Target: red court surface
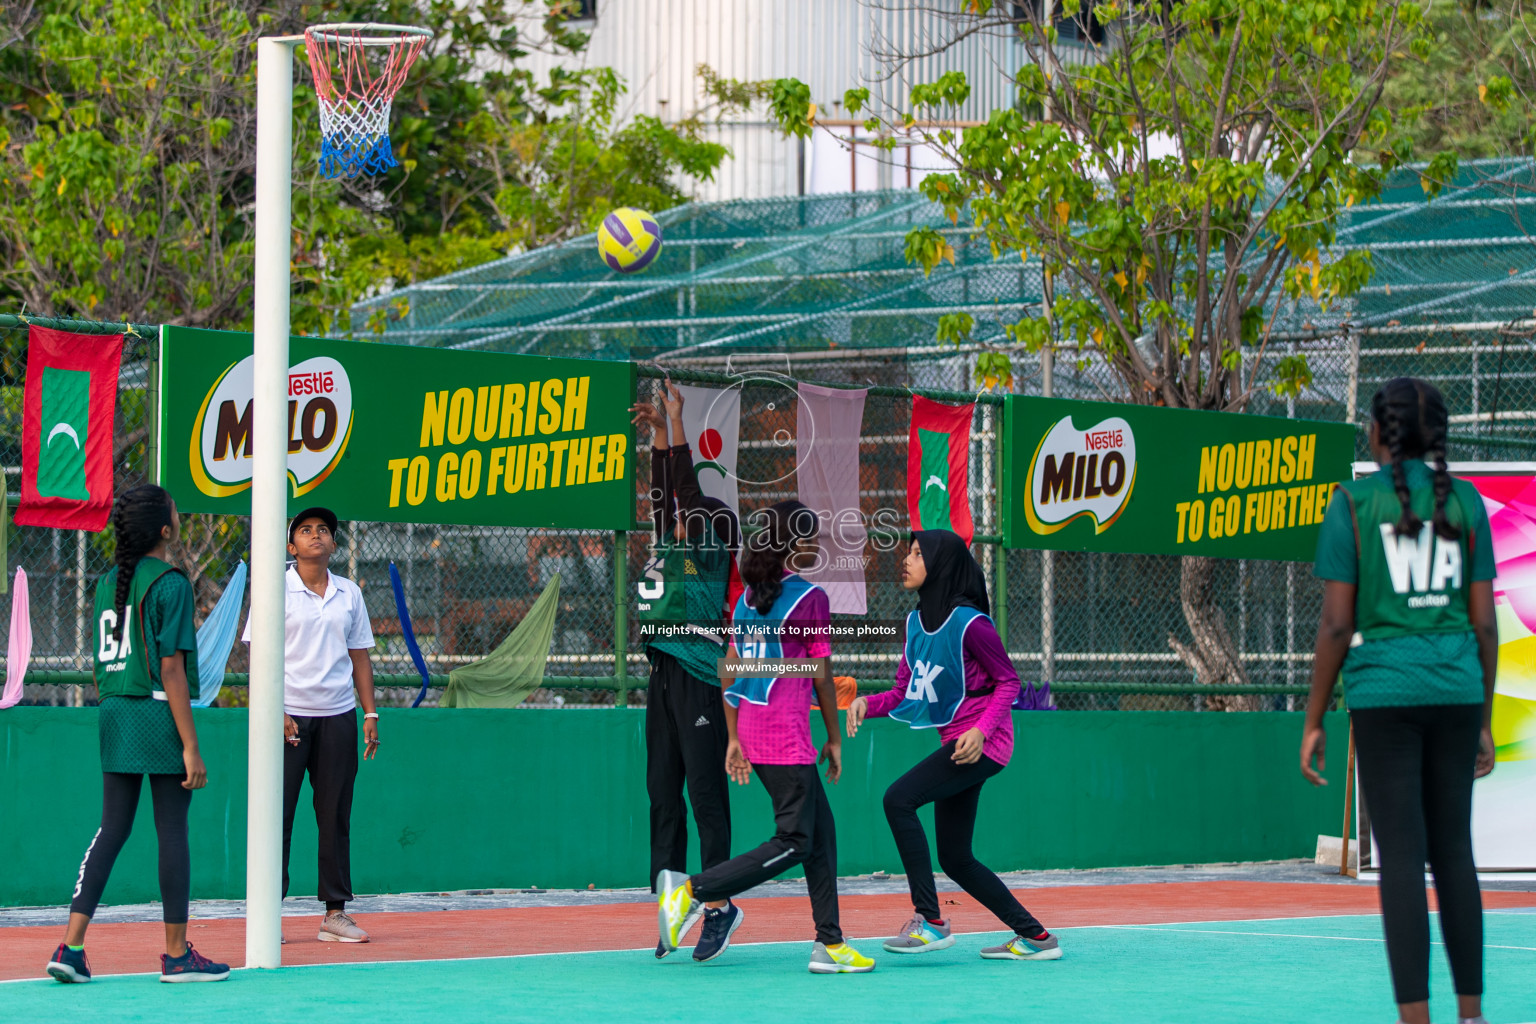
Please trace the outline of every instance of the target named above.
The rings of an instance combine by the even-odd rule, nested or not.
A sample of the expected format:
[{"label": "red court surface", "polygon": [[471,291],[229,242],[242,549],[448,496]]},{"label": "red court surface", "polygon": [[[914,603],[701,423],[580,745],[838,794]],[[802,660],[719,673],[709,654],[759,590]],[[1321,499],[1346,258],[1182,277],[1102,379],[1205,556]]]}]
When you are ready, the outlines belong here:
[{"label": "red court surface", "polygon": [[[367,945],[316,942],[319,917],[284,917],[283,963],[290,965],[463,958],[644,948],[654,946],[657,934],[655,905],[650,903],[369,914],[358,918],[373,938]],[[1051,887],[1014,890],[1023,903],[1050,928],[1311,917],[1379,912],[1376,886],[1230,881]],[[158,971],[164,931],[159,923],[108,923],[92,926],[86,947],[97,975]],[[806,899],[787,896],[738,900],[747,917],[734,942],[770,942],[813,938]],[[59,927],[0,927],[0,980],[38,977],[62,934],[63,910]],[[896,931],[912,910],[905,894],[841,896],[842,924],[850,938],[884,937]],[[240,919],[192,920],[188,936],[204,954],[240,966],[244,958],[244,922]],[[964,893],[939,893],[957,933],[999,931],[998,921]],[[1484,891],[1485,908],[1536,907],[1536,892]]]}]

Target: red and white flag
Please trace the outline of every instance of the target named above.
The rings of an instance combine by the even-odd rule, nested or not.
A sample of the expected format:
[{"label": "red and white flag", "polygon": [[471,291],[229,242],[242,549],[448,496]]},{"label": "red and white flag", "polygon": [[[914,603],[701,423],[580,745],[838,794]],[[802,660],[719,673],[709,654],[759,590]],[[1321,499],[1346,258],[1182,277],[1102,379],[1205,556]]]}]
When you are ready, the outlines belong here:
[{"label": "red and white flag", "polygon": [[740,431],[740,388],[718,389],[681,385],[676,386],[683,399],[683,420],[687,443],[692,451],[695,474],[704,495],[723,501],[740,516],[736,473]]}]

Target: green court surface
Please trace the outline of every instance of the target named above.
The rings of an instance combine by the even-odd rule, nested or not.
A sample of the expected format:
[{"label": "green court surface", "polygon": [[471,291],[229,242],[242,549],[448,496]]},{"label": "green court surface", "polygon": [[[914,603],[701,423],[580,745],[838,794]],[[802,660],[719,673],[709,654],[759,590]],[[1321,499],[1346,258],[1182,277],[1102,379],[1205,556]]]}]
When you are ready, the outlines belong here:
[{"label": "green court surface", "polygon": [[[170,986],[151,976],[112,976],[81,987],[43,981],[0,984],[0,1020],[46,1022],[208,1021],[223,1024],[284,1021],[445,1022],[731,1022],[735,1024],[784,1024],[791,1021],[1032,1021],[1098,1024],[1205,1024],[1209,1022],[1389,1022],[1395,1019],[1378,917],[1344,917],[1063,929],[1064,959],[1045,963],[982,961],[976,952],[999,935],[965,935],[950,950],[908,958],[881,954],[877,939],[855,943],[880,961],[875,973],[817,977],[806,972],[809,942],[733,946],[718,962],[696,965],[683,953],[658,964],[649,950],[296,968],[272,972],[240,971],[222,984]],[[1486,1016],[1491,1024],[1536,1022],[1536,914],[1494,911],[1486,916]],[[1454,1020],[1454,1004],[1441,946],[1434,946],[1433,1007],[1436,1021]]]}]

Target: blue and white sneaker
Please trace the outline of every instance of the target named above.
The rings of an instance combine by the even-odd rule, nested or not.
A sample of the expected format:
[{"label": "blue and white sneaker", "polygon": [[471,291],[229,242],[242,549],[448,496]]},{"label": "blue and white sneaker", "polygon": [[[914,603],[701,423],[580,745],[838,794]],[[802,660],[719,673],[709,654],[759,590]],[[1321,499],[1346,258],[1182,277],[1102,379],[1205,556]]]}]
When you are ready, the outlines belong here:
[{"label": "blue and white sneaker", "polygon": [[[684,921],[679,933],[680,941],[704,915],[705,908],[702,903],[694,902],[691,906],[687,916]],[[667,948],[663,940],[659,940],[655,952],[656,959],[663,959],[675,950]]]},{"label": "blue and white sneaker", "polygon": [[61,983],[88,983],[93,979],[84,950],[72,950],[65,944],[61,943],[56,950],[45,971]]},{"label": "blue and white sneaker", "polygon": [[693,960],[703,962],[716,958],[728,948],[732,936],[744,921],[744,912],[729,900],[725,908],[705,910],[703,928],[693,953]]},{"label": "blue and white sneaker", "polygon": [[955,941],[949,920],[942,920],[936,924],[927,920],[920,914],[915,914],[903,927],[901,933],[883,943],[885,951],[898,954],[915,954],[940,950],[953,945]]},{"label": "blue and white sneaker", "polygon": [[987,959],[1016,960],[1055,960],[1063,957],[1057,936],[1044,932],[1041,936],[1031,939],[1018,934],[1008,943],[997,946],[983,948],[980,955]]},{"label": "blue and white sneaker", "polygon": [[231,968],[226,964],[213,962],[200,954],[188,942],[186,953],[179,957],[172,957],[166,954],[161,954],[162,966],[161,982],[175,983],[194,982],[213,982],[227,980]]}]

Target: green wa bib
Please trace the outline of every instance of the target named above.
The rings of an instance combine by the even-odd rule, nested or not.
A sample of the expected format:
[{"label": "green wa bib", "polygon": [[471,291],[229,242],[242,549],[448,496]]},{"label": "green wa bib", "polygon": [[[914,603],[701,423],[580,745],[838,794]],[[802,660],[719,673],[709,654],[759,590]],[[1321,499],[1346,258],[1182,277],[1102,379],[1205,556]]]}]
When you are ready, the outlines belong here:
[{"label": "green wa bib", "polygon": [[1465,502],[1465,482],[1455,481],[1446,503],[1446,518],[1461,529],[1461,538],[1450,540],[1436,536],[1431,521],[1434,502],[1432,488],[1421,486],[1410,488],[1410,500],[1414,511],[1424,522],[1416,535],[1398,536],[1394,528],[1401,514],[1401,504],[1385,471],[1339,485],[1352,514],[1359,563],[1356,605],[1356,627],[1364,641],[1394,637],[1467,632],[1470,628],[1467,599],[1475,540]]}]

